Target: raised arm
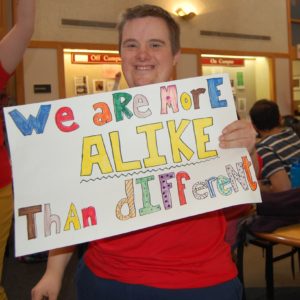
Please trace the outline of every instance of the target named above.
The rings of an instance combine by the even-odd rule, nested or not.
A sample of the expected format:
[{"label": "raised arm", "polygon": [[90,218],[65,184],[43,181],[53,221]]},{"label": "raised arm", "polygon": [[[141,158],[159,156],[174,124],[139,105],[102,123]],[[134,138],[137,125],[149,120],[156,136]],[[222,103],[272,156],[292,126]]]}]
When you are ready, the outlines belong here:
[{"label": "raised arm", "polygon": [[30,40],[34,30],[35,8],[35,0],[17,0],[16,17],[16,23],[12,29],[7,33],[0,43],[0,61],[2,65],[6,72],[10,74],[14,71],[21,60]]},{"label": "raised arm", "polygon": [[66,267],[73,253],[75,248],[73,247],[68,247],[49,251],[49,253],[46,272],[40,280],[32,290],[31,295],[33,300],[42,300],[46,298],[49,300],[56,300],[59,294],[64,273]]}]

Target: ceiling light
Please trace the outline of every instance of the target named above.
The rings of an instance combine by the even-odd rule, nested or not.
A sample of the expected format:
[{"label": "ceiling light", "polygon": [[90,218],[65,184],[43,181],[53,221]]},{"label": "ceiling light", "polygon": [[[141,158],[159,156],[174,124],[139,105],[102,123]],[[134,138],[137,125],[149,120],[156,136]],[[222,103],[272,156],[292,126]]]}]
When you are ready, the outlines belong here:
[{"label": "ceiling light", "polygon": [[180,8],[178,8],[178,10],[177,8],[175,12],[176,14],[176,15],[184,20],[189,20],[193,18],[195,15],[196,17],[196,13],[192,11],[187,13],[184,9]]}]

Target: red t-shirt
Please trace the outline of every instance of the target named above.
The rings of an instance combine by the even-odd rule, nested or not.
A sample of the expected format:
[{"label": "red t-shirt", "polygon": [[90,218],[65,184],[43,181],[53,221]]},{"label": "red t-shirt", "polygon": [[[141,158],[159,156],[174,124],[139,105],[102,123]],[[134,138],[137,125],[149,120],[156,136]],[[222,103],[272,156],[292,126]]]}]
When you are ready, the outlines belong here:
[{"label": "red t-shirt", "polygon": [[[0,116],[0,188],[4,187],[12,182],[11,169],[9,157],[8,152],[4,144],[4,137],[3,126],[2,122],[3,122],[1,115]],[[3,68],[0,62],[0,92],[4,90],[6,84],[10,76]]]},{"label": "red t-shirt", "polygon": [[232,260],[228,244],[223,240],[226,228],[226,222],[221,211],[216,211],[193,217],[118,236],[95,241],[90,243],[84,257],[84,261],[90,270],[97,276],[104,278],[132,284],[139,284],[161,288],[177,289],[206,287],[218,284],[232,279],[237,276],[236,267]]}]

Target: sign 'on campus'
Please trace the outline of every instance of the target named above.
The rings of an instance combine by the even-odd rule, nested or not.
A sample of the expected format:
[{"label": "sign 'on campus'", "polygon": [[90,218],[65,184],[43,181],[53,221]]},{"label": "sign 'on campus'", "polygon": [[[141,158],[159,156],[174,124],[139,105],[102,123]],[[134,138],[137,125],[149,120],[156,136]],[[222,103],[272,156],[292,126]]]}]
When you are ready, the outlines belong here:
[{"label": "sign 'on campus'", "polygon": [[168,82],[124,90],[41,103],[5,108],[5,115],[12,161],[15,207],[16,256],[22,255],[116,235],[238,204],[260,202],[260,194],[253,166],[248,153],[245,149],[220,149],[218,139],[223,128],[237,118],[228,75],[215,75]]}]

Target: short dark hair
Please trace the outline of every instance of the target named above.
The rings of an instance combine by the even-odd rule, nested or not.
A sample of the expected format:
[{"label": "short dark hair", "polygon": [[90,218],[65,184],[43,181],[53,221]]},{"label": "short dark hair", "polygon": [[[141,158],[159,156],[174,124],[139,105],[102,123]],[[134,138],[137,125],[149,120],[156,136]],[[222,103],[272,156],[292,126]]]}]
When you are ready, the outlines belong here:
[{"label": "short dark hair", "polygon": [[250,110],[250,117],[253,124],[258,130],[270,130],[280,125],[280,117],[279,108],[277,104],[273,101],[266,99],[262,99],[255,102],[255,103]]},{"label": "short dark hair", "polygon": [[132,20],[138,18],[148,17],[148,16],[160,18],[165,21],[169,31],[172,53],[174,56],[180,49],[180,28],[179,26],[168,12],[162,8],[154,5],[145,4],[143,5],[138,5],[134,7],[128,9],[122,14],[121,19],[117,27],[119,34],[119,51],[121,48],[123,30],[124,26],[127,21]]}]

